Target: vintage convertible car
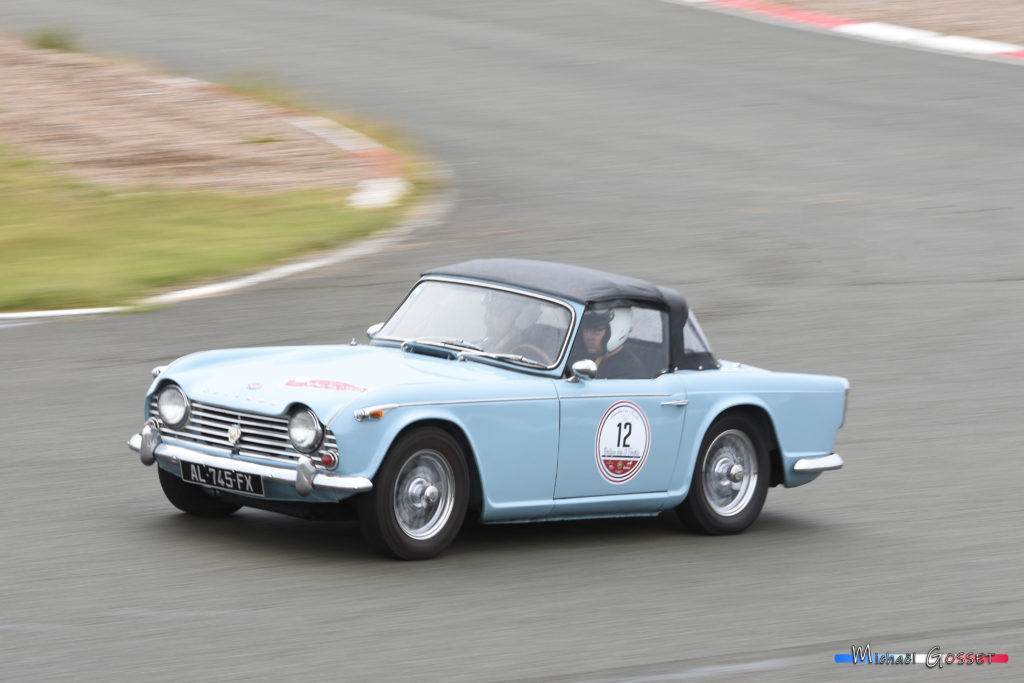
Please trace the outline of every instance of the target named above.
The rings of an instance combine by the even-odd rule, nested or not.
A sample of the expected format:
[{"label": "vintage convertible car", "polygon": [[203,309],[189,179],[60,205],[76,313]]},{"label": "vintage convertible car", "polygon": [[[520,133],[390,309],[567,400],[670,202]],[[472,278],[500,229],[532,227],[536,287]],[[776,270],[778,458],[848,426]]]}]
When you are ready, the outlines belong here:
[{"label": "vintage convertible car", "polygon": [[191,354],[157,369],[144,402],[144,426],[128,443],[146,465],[156,463],[163,492],[177,508],[198,516],[223,516],[248,506],[309,518],[358,518],[367,540],[388,554],[409,560],[435,556],[452,541],[468,513],[487,523],[657,514],[673,507],[688,527],[709,535],[744,531],[758,516],[770,485],[798,486],[844,464],[832,446],[844,419],[849,383],[841,377],[779,373],[716,359],[692,312],[678,292],[635,279],[569,265],[514,259],[484,259],[426,271],[388,320],[369,328],[370,344],[230,349]]}]

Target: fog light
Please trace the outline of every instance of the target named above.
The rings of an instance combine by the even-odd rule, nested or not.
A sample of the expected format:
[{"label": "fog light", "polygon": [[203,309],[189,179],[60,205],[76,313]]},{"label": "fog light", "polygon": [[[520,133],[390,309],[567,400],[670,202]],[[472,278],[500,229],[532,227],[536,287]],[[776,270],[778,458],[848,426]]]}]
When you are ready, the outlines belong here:
[{"label": "fog light", "polygon": [[320,461],[323,467],[329,469],[334,469],[338,463],[338,454],[332,451],[326,451],[320,454]]}]

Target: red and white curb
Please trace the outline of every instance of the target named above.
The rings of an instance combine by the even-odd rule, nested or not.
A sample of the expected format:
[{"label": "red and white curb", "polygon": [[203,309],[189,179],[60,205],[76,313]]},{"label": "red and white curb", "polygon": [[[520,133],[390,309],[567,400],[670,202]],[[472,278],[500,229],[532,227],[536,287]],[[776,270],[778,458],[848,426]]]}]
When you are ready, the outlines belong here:
[{"label": "red and white curb", "polygon": [[757,0],[659,0],[668,4],[686,5],[737,12],[786,24],[839,33],[851,37],[921,49],[965,56],[997,59],[1024,64],[1024,46],[964,36],[945,34],[881,22],[856,20],[815,12],[791,8]]},{"label": "red and white curb", "polygon": [[391,206],[397,203],[411,187],[404,179],[397,156],[389,149],[353,130],[323,117],[288,118],[288,123],[298,128],[321,138],[342,150],[351,158],[372,168],[376,177],[365,178],[358,183],[355,192],[349,196],[347,203],[354,208],[374,208]]}]

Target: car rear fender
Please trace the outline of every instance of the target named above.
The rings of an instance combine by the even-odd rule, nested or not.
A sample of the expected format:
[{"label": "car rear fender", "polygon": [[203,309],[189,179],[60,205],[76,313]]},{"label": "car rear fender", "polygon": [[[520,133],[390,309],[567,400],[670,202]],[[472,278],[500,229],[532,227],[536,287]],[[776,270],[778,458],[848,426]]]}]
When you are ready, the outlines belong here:
[{"label": "car rear fender", "polygon": [[776,465],[781,472],[781,458],[777,458],[778,454],[778,441],[768,406],[756,395],[731,394],[722,395],[711,402],[694,400],[692,395],[689,403],[677,465],[673,473],[669,496],[682,500],[688,492],[703,438],[714,422],[727,413],[736,412],[747,414],[761,426],[763,435],[772,457],[772,470],[770,482],[777,483]]}]

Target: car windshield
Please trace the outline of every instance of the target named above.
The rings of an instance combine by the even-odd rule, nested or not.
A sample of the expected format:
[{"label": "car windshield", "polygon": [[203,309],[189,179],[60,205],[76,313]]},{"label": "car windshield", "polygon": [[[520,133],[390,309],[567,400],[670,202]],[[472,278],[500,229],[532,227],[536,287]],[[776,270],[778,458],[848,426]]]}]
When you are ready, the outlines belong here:
[{"label": "car windshield", "polygon": [[572,309],[567,305],[525,294],[475,284],[445,281],[426,280],[419,282],[374,338],[438,345],[458,349],[471,357],[476,354],[531,366],[552,368],[557,365],[563,353],[573,318]]}]

